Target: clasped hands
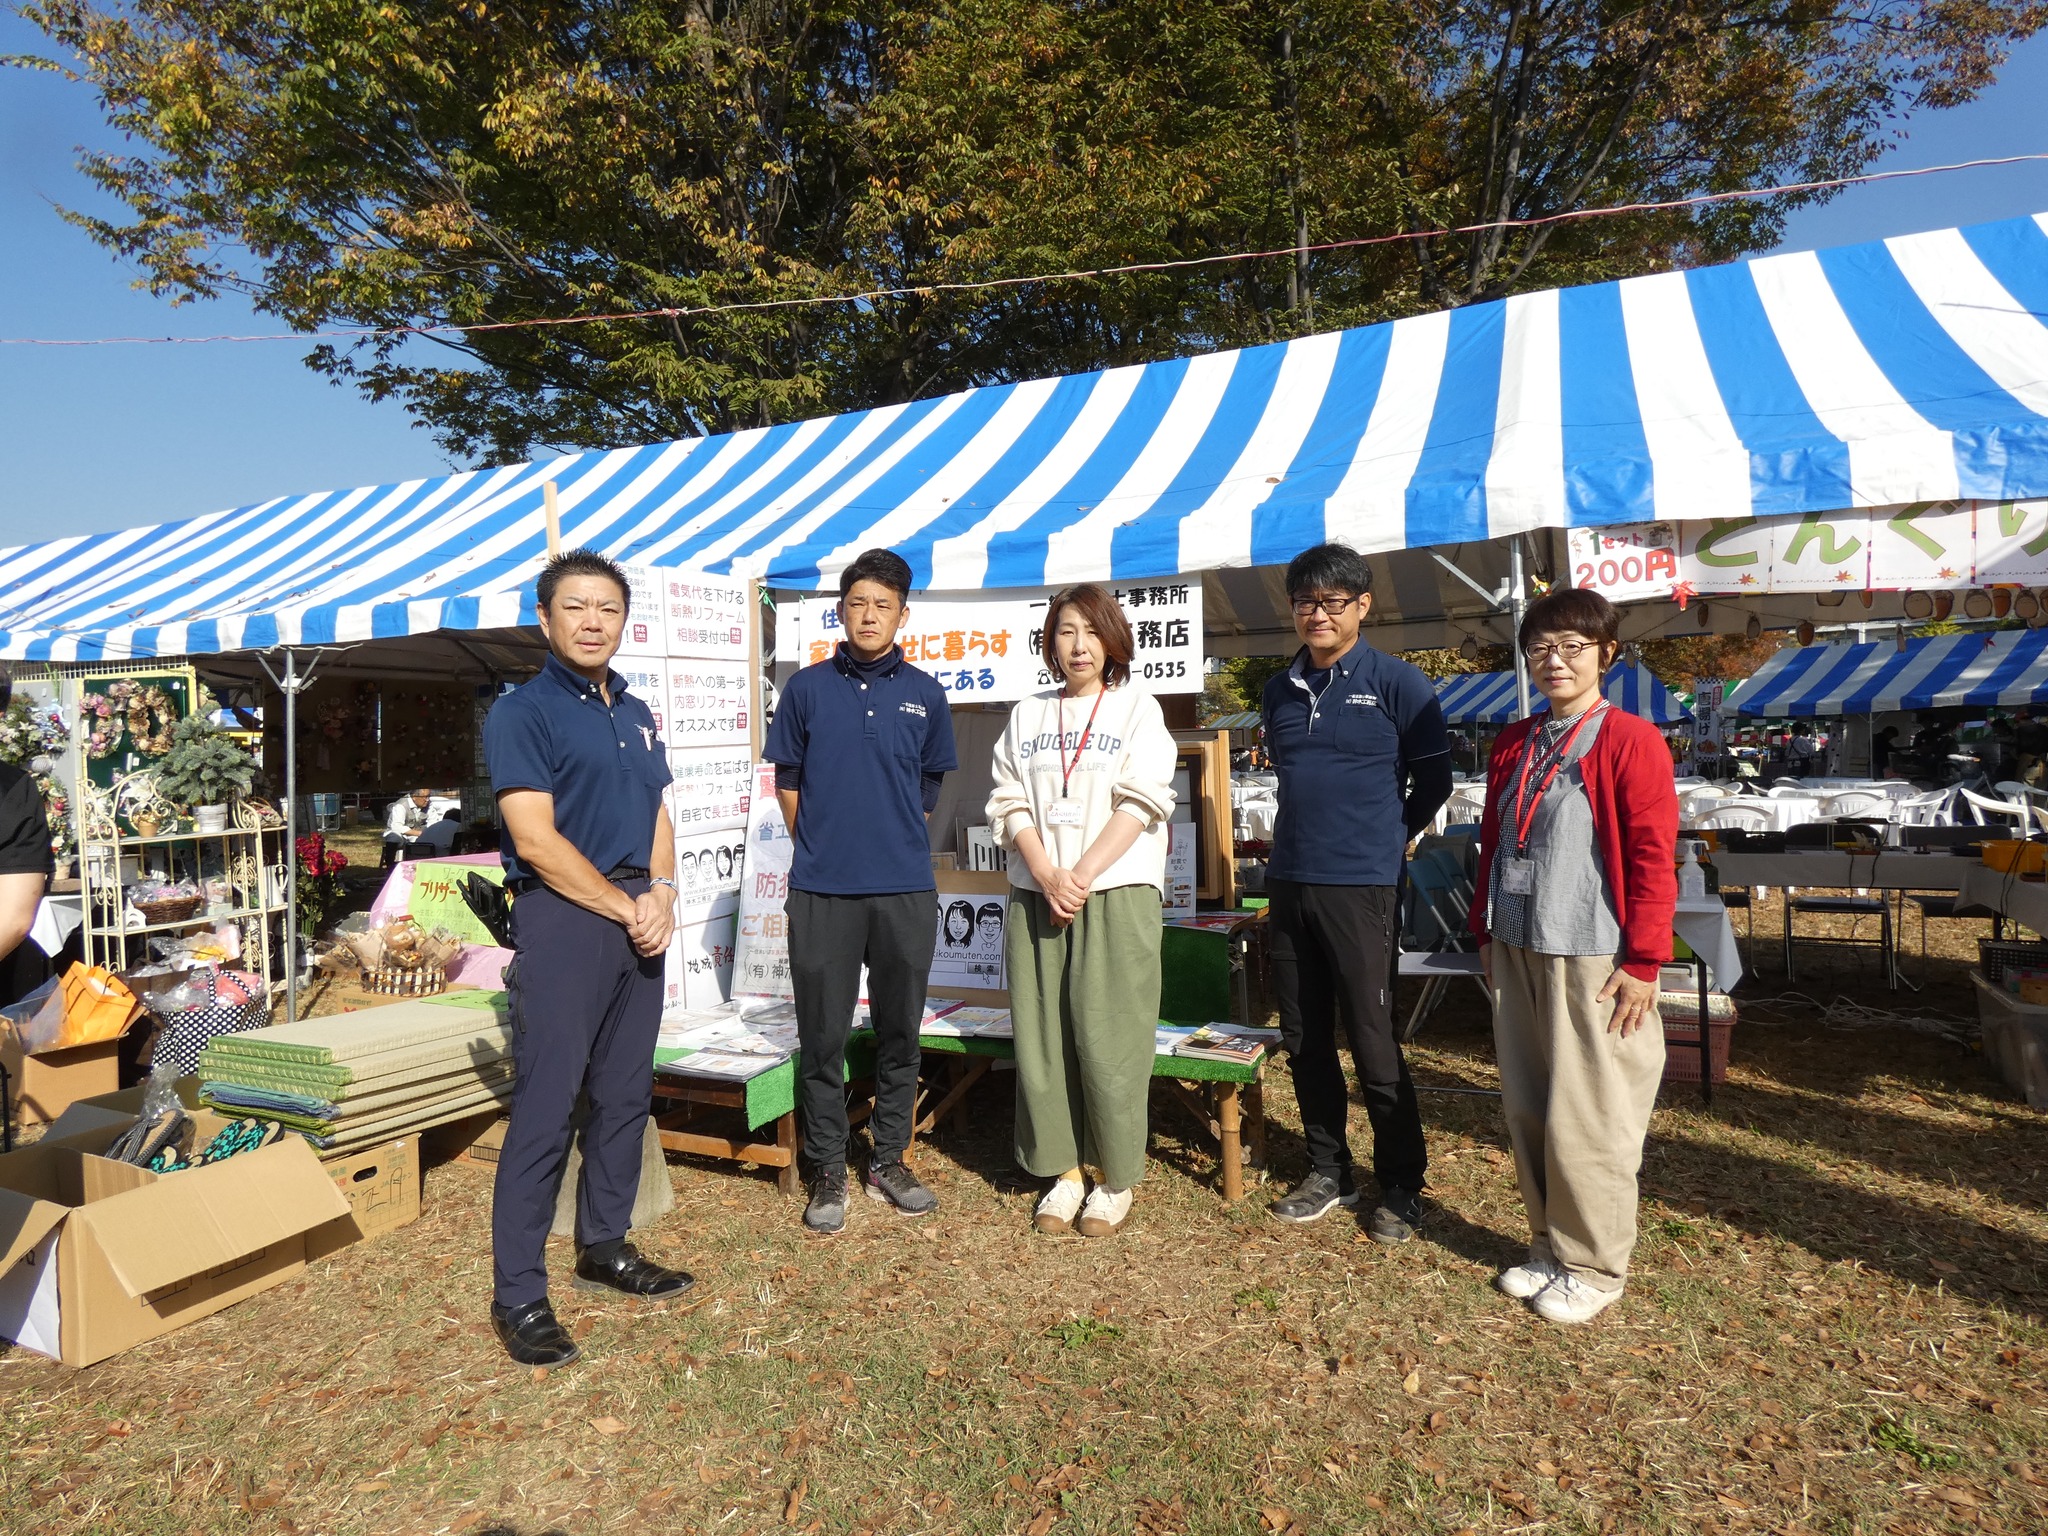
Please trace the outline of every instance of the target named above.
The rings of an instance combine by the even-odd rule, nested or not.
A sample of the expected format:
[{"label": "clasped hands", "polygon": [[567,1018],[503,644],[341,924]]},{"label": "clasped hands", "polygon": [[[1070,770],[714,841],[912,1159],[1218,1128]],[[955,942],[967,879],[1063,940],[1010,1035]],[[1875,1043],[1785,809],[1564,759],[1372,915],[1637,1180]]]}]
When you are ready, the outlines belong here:
[{"label": "clasped hands", "polygon": [[636,953],[644,957],[651,957],[666,951],[674,929],[674,895],[666,886],[654,886],[636,898],[630,898],[632,907],[630,915],[622,919]]},{"label": "clasped hands", "polygon": [[1055,927],[1063,927],[1072,922],[1089,898],[1091,882],[1074,870],[1052,867],[1042,873],[1039,882],[1050,906]]}]

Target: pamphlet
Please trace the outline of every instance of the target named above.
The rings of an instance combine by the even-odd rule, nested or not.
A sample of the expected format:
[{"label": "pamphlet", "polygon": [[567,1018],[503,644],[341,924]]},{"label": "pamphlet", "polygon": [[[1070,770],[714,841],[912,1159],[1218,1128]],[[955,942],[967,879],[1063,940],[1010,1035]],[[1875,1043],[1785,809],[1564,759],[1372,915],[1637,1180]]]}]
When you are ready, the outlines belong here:
[{"label": "pamphlet", "polygon": [[1278,1041],[1278,1031],[1257,1030],[1228,1025],[1210,1024],[1195,1030],[1175,1047],[1175,1054],[1182,1057],[1230,1062],[1249,1065],[1257,1061],[1268,1045]]}]

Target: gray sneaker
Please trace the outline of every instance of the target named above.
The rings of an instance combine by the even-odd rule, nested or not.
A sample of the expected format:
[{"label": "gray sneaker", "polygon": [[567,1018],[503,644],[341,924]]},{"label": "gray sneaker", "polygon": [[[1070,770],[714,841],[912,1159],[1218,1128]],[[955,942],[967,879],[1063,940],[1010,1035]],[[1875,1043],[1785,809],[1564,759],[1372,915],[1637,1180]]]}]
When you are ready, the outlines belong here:
[{"label": "gray sneaker", "polygon": [[1422,1204],[1418,1193],[1387,1187],[1371,1215],[1367,1229],[1368,1236],[1374,1241],[1386,1245],[1397,1245],[1413,1238],[1425,1219]]},{"label": "gray sneaker", "polygon": [[1319,1220],[1337,1206],[1351,1207],[1357,1203],[1358,1196],[1350,1170],[1346,1168],[1335,1178],[1313,1171],[1290,1192],[1270,1205],[1269,1214],[1280,1220],[1293,1223],[1307,1223]]},{"label": "gray sneaker", "polygon": [[845,1172],[843,1168],[817,1174],[813,1179],[811,1196],[803,1217],[805,1228],[815,1235],[835,1235],[844,1229],[847,1192]]},{"label": "gray sneaker", "polygon": [[870,1165],[864,1184],[870,1198],[892,1205],[903,1214],[917,1216],[927,1214],[936,1209],[937,1199],[902,1162],[896,1161],[878,1161]]}]

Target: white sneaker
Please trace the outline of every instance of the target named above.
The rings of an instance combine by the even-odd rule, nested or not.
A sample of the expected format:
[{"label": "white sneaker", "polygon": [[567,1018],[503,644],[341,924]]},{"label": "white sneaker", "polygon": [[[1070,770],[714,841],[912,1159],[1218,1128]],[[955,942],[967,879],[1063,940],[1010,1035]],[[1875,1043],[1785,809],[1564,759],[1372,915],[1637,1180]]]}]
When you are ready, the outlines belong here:
[{"label": "white sneaker", "polygon": [[1593,1287],[1569,1273],[1563,1273],[1556,1278],[1535,1297],[1531,1304],[1534,1311],[1547,1320],[1562,1324],[1582,1324],[1588,1322],[1621,1296],[1621,1290],[1605,1291]]},{"label": "white sneaker", "polygon": [[1073,1230],[1074,1219],[1081,1209],[1086,1192],[1081,1180],[1056,1179],[1036,1208],[1033,1224],[1039,1232],[1056,1235],[1067,1234]]},{"label": "white sneaker", "polygon": [[1112,1191],[1098,1185],[1089,1195],[1077,1227],[1083,1236],[1098,1237],[1113,1235],[1124,1223],[1132,1207],[1133,1199],[1132,1190]]},{"label": "white sneaker", "polygon": [[1494,1283],[1499,1291],[1513,1299],[1528,1300],[1536,1296],[1565,1272],[1552,1258],[1533,1256],[1525,1262],[1501,1271]]}]

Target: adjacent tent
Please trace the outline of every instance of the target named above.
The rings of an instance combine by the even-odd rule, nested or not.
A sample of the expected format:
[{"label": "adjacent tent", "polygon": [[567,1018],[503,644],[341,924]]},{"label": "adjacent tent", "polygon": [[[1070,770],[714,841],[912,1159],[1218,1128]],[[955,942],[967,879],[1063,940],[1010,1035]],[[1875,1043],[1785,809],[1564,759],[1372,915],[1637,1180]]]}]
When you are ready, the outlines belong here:
[{"label": "adjacent tent", "polygon": [[177,523],[0,550],[0,655],[65,661],[196,653],[518,626],[532,621],[528,582],[544,552],[543,484],[559,486],[564,538],[620,559],[752,574],[793,589],[826,585],[860,549],[883,544],[905,554],[921,587],[940,590],[1140,579],[1279,563],[1321,539],[1346,539],[1367,552],[1472,546],[1530,530],[2048,493],[2048,215],[1851,247],[1537,293],[1273,345],[987,388],[823,419],[263,504]]},{"label": "adjacent tent", "polygon": [[1752,717],[1833,717],[1961,705],[1983,707],[2048,703],[2048,629],[1967,632],[1907,641],[1901,650],[1896,642],[1794,646],[1778,652],[1742,684],[1731,705],[1736,714]]},{"label": "adjacent tent", "polygon": [[[1501,725],[1519,718],[1515,674],[1510,671],[1453,676],[1439,684],[1439,701],[1447,722],[1456,725]],[[1659,724],[1670,724],[1687,719],[1691,713],[1645,666],[1612,668],[1603,684],[1603,695],[1615,706]],[[1539,713],[1547,709],[1547,702],[1532,689],[1532,710]]]}]

